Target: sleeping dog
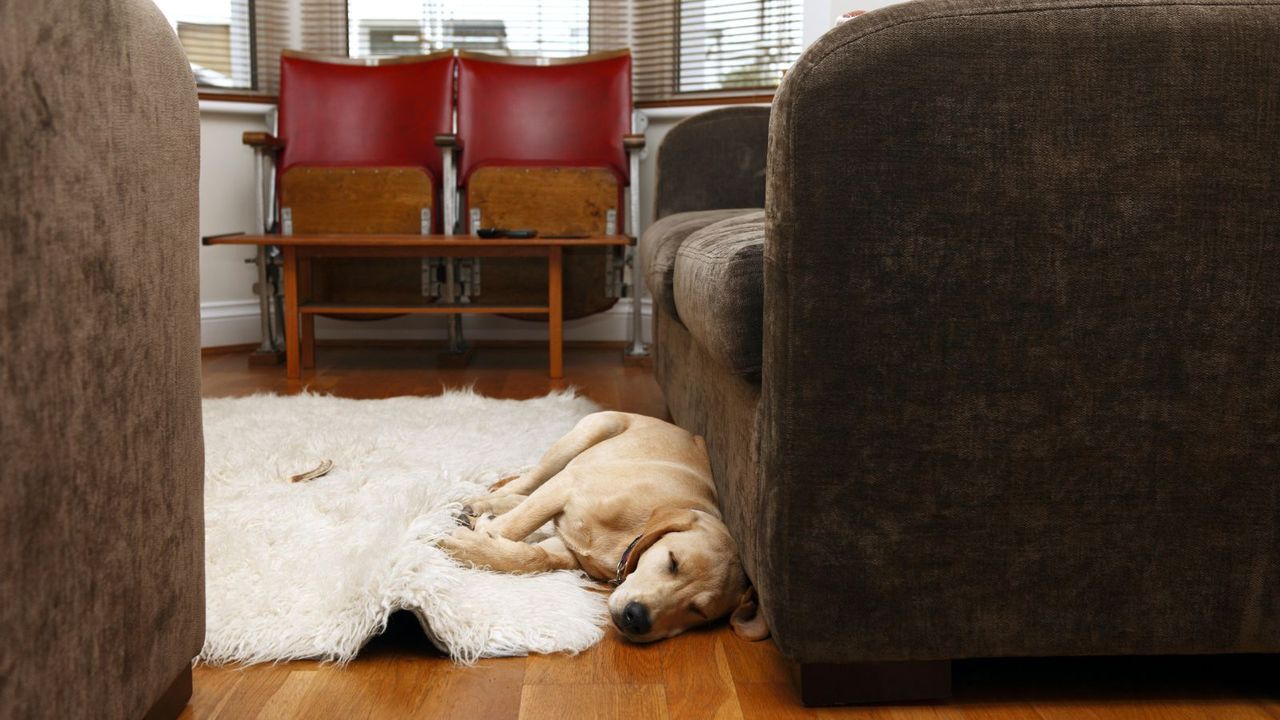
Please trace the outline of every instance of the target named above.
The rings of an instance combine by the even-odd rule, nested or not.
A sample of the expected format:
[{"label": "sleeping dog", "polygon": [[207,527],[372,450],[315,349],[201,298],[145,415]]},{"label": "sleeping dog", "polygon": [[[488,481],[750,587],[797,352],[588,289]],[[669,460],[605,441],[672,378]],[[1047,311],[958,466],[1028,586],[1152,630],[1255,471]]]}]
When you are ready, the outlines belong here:
[{"label": "sleeping dog", "polygon": [[[769,632],[756,608],[754,594],[740,564],[736,546],[720,516],[706,448],[702,438],[655,418],[616,412],[602,412],[587,416],[550,448],[533,469],[465,505],[462,526],[442,541],[442,547],[457,560],[503,572],[530,573],[564,569],[581,570],[594,579],[616,584],[608,603],[613,622],[628,640],[650,643],[733,613],[733,630],[747,639],[763,639]],[[522,541],[548,521],[555,522],[556,535],[534,545]]]}]

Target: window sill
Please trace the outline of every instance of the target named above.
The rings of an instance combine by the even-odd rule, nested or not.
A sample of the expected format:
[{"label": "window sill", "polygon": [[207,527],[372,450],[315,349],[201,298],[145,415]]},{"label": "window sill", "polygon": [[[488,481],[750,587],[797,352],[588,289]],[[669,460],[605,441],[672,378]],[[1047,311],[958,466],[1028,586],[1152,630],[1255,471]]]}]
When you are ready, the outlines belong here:
[{"label": "window sill", "polygon": [[231,91],[215,90],[204,87],[198,87],[198,96],[201,101],[234,102],[277,105],[279,96],[245,91]]},{"label": "window sill", "polygon": [[277,106],[269,97],[246,97],[242,99],[229,99],[224,95],[208,95],[201,93],[199,101],[199,109],[202,114],[255,115],[262,116],[274,111]]},{"label": "window sill", "polygon": [[687,97],[676,97],[660,100],[635,102],[635,108],[642,110],[665,108],[713,106],[720,106],[744,104],[771,104],[774,96],[772,92],[765,94],[705,96]]}]

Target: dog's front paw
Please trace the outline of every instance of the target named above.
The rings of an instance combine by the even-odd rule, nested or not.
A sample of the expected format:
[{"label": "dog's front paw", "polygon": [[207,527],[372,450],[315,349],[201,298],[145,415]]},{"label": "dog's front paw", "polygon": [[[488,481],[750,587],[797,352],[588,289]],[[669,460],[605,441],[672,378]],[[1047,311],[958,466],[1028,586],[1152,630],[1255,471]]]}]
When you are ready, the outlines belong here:
[{"label": "dog's front paw", "polygon": [[473,518],[470,527],[478,533],[489,535],[491,538],[497,535],[493,527],[497,520],[497,516],[493,514],[484,514]]},{"label": "dog's front paw", "polygon": [[454,517],[456,524],[465,528],[474,529],[477,517],[472,511],[469,505],[463,507]]},{"label": "dog's front paw", "polygon": [[479,566],[487,565],[488,551],[491,547],[493,539],[488,533],[474,531],[468,527],[458,527],[451,534],[440,539],[439,546],[456,561]]},{"label": "dog's front paw", "polygon": [[493,499],[489,496],[483,496],[464,501],[460,514],[472,517],[478,517],[494,512],[493,507]]}]

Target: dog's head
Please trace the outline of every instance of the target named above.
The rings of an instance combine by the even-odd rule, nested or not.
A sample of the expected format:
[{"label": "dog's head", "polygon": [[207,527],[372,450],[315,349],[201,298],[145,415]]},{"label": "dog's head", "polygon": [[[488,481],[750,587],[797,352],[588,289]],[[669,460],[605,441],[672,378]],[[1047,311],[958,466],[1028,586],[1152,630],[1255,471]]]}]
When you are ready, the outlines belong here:
[{"label": "dog's head", "polygon": [[691,628],[734,613],[734,630],[748,639],[761,639],[769,634],[762,618],[755,613],[754,593],[742,569],[735,543],[721,520],[706,512],[685,509],[657,511],[649,520],[642,533],[624,557],[618,574],[623,579],[608,600],[613,622],[626,638],[635,642],[649,642],[673,636]]}]

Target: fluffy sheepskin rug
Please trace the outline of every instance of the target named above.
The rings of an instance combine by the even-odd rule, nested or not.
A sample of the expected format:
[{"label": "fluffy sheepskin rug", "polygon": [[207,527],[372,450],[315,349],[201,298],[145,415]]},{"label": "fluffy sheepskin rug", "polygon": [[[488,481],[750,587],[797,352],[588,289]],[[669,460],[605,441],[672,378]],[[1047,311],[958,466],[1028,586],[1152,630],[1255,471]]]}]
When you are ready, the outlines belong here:
[{"label": "fluffy sheepskin rug", "polygon": [[[504,475],[530,467],[555,440],[597,407],[570,392],[524,401],[491,400],[469,392],[450,392],[440,397],[404,397],[382,400],[350,400],[314,395],[205,399],[206,487],[207,636],[200,660],[209,663],[251,663],[301,658],[349,661],[397,608],[413,610],[434,644],[465,663],[481,657],[583,650],[601,639],[606,618],[605,597],[590,580],[569,571],[519,577],[460,567],[434,545],[453,528],[458,505]],[[290,483],[290,477],[313,469],[327,459],[334,464],[329,474],[306,482]]]}]

